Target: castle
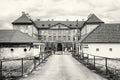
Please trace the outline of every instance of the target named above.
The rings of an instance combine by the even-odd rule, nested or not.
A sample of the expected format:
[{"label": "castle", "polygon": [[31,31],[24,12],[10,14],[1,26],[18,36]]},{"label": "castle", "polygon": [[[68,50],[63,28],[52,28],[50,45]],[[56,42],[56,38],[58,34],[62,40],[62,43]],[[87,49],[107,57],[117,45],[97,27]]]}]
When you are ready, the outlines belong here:
[{"label": "castle", "polygon": [[53,19],[51,20],[43,21],[39,20],[41,19],[33,20],[29,17],[29,15],[24,12],[23,12],[21,16],[19,18],[12,22],[13,26],[14,31],[15,30],[19,30],[39,40],[44,43],[45,43],[46,47],[46,49],[51,49],[57,51],[71,50],[75,50],[76,48],[76,42],[81,39],[88,34],[94,29],[98,26],[102,24],[104,24],[104,22],[98,18],[95,14],[91,14],[89,15],[87,20],[85,21],[77,21],[79,20],[73,21],[69,21],[68,19],[65,21],[54,21]]}]

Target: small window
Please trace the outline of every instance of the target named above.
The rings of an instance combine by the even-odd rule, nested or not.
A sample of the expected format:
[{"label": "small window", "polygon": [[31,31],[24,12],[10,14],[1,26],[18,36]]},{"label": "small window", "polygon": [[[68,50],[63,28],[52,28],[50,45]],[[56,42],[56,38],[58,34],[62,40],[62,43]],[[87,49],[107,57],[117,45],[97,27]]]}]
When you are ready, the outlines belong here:
[{"label": "small window", "polygon": [[76,26],[78,26],[77,24]]},{"label": "small window", "polygon": [[96,51],[99,51],[99,48],[96,48]]},{"label": "small window", "polygon": [[109,51],[112,51],[112,48],[109,48]]},{"label": "small window", "polygon": [[12,53],[14,50],[15,49],[11,49]]},{"label": "small window", "polygon": [[72,26],[72,24],[68,25],[71,26]]},{"label": "small window", "polygon": [[51,24],[48,24],[48,26],[51,26]]},{"label": "small window", "polygon": [[42,26],[45,26],[43,23]]},{"label": "small window", "polygon": [[68,40],[72,39],[70,38],[72,37],[68,36]]},{"label": "small window", "polygon": [[49,36],[49,40],[51,41],[52,40],[52,36]]},{"label": "small window", "polygon": [[46,36],[44,36],[44,40],[46,40]]},{"label": "small window", "polygon": [[56,36],[55,37],[54,35],[53,40],[56,40]]},{"label": "small window", "polygon": [[25,52],[28,50],[25,48],[24,51]]}]

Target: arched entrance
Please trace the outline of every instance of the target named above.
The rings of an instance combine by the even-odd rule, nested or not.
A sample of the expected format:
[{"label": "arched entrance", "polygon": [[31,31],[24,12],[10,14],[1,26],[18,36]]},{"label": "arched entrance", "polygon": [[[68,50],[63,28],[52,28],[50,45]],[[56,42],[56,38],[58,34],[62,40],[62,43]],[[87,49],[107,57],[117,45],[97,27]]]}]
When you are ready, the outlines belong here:
[{"label": "arched entrance", "polygon": [[62,51],[62,43],[58,43],[57,46],[57,51]]}]

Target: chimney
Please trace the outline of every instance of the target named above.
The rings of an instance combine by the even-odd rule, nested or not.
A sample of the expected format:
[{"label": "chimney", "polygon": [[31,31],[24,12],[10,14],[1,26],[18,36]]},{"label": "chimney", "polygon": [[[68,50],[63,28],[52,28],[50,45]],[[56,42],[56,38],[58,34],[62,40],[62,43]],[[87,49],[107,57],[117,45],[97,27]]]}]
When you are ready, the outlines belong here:
[{"label": "chimney", "polygon": [[81,20],[84,21],[84,19]]},{"label": "chimney", "polygon": [[69,21],[69,19],[66,19],[66,21]]},{"label": "chimney", "polygon": [[54,19],[51,20],[54,21]]},{"label": "chimney", "polygon": [[22,10],[22,14],[25,14],[24,10],[23,12]]},{"label": "chimney", "polygon": [[40,19],[37,19],[37,21],[40,21]]},{"label": "chimney", "polygon": [[50,21],[49,18],[48,21]]},{"label": "chimney", "polygon": [[29,16],[29,13],[27,13],[25,14]]}]

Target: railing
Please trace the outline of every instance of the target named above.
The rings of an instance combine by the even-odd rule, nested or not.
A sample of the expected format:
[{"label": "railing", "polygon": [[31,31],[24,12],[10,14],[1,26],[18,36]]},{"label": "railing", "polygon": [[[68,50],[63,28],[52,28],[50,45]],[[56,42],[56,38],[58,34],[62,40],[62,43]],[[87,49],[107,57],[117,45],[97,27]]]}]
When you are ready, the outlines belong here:
[{"label": "railing", "polygon": [[111,58],[99,56],[89,54],[85,53],[77,54],[74,53],[76,52],[72,53],[74,58],[75,58],[87,67],[92,70],[107,78],[109,79],[107,80],[120,80],[120,59],[116,58]]},{"label": "railing", "polygon": [[0,62],[0,80],[7,80],[5,79],[9,80],[13,80],[14,79],[15,80],[17,78],[28,75],[29,74],[34,70],[35,70],[37,66],[38,66],[42,63],[52,54],[51,51],[47,51],[45,52],[41,52],[38,57],[34,56],[30,57],[27,57],[15,59],[1,59]]}]

